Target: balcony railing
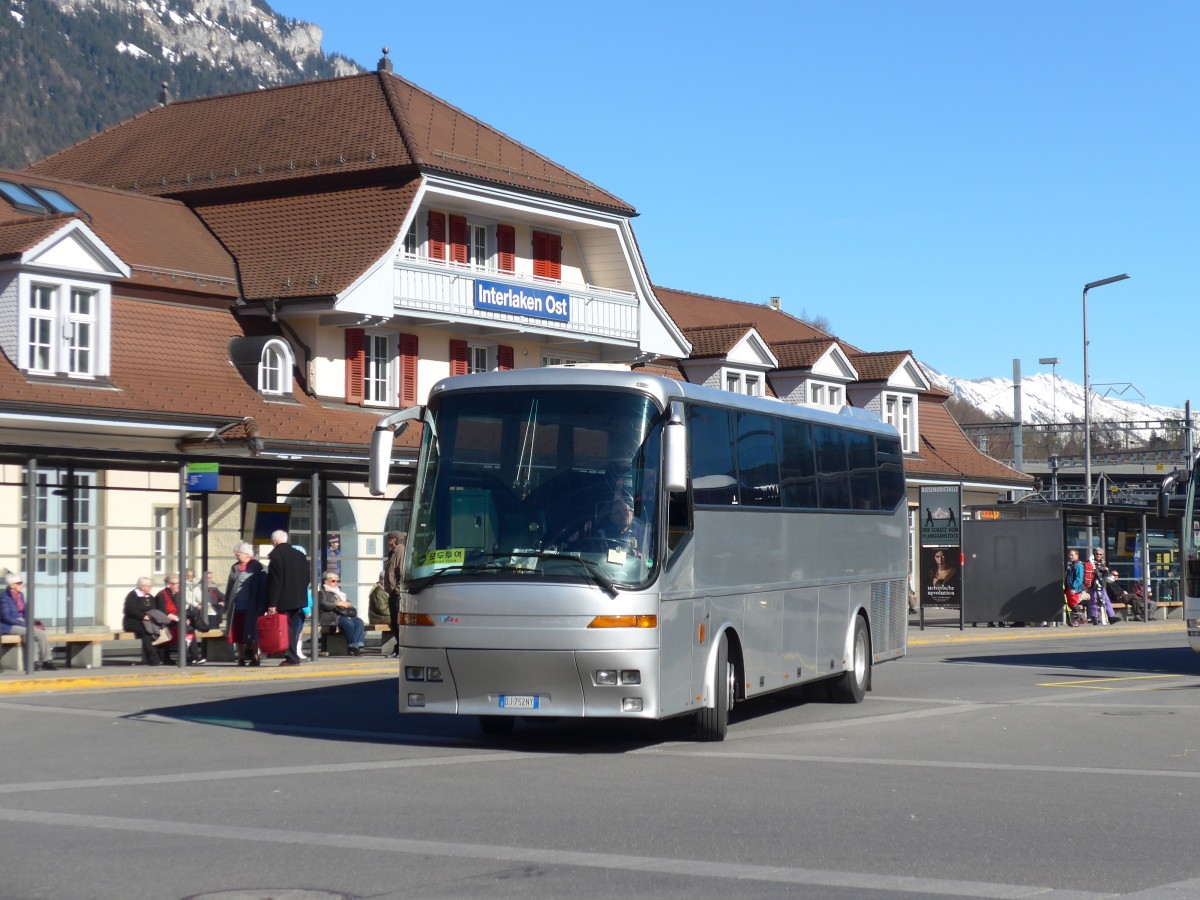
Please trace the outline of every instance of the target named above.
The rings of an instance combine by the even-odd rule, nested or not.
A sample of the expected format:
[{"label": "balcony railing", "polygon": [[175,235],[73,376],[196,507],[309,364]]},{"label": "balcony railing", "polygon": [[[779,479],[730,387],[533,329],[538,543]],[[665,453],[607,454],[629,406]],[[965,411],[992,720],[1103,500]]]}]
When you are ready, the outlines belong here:
[{"label": "balcony railing", "polygon": [[[636,342],[639,337],[639,301],[633,293],[587,285],[576,285],[451,263],[442,263],[401,256],[394,262],[394,300],[397,310],[422,310],[443,315],[483,321],[535,326],[548,330],[624,342]],[[531,316],[474,308],[474,284],[478,279],[570,295],[570,321],[563,322]]]}]

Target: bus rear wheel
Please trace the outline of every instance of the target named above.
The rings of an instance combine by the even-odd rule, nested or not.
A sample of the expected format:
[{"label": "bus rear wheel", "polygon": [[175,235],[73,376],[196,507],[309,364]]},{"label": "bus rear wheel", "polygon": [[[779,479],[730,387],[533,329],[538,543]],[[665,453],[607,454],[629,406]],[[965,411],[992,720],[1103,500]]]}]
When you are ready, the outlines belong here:
[{"label": "bus rear wheel", "polygon": [[735,668],[729,659],[728,638],[723,634],[718,649],[714,676],[714,703],[712,708],[705,707],[697,711],[696,728],[698,740],[705,742],[716,742],[723,741],[727,733],[729,714],[733,707],[736,693],[735,676]]},{"label": "bus rear wheel", "polygon": [[864,699],[865,693],[870,687],[871,670],[869,636],[865,620],[860,616],[856,616],[852,644],[852,658],[850,668],[829,684],[830,697],[834,702],[849,703],[859,703]]}]

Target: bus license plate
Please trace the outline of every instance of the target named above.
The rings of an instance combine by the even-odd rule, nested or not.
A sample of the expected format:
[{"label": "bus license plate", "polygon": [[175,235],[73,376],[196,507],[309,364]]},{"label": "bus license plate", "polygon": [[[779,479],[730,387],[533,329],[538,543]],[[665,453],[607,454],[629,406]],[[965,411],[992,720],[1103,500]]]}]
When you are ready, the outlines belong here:
[{"label": "bus license plate", "polygon": [[539,697],[535,695],[531,696],[525,695],[501,695],[499,698],[499,707],[506,709],[539,709]]}]

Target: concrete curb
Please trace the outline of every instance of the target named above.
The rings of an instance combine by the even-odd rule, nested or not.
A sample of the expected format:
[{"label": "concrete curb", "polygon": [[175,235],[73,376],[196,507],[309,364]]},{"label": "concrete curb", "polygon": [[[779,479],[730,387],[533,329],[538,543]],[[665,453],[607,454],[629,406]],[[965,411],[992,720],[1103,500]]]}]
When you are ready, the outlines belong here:
[{"label": "concrete curb", "polygon": [[1182,645],[1187,645],[1187,630],[1184,620],[1169,620],[1165,622],[1142,623],[1138,622],[1122,622],[1116,625],[1102,626],[1085,625],[1074,628],[1061,625],[1054,627],[993,628],[968,626],[960,632],[956,625],[940,623],[921,632],[913,623],[909,624],[907,646],[914,647],[966,643],[1012,642],[1021,640],[1080,639],[1089,637],[1112,639],[1124,634],[1156,634],[1179,632]]},{"label": "concrete curb", "polygon": [[165,671],[112,672],[104,675],[101,670],[92,670],[76,675],[71,672],[38,673],[31,677],[20,674],[12,678],[0,677],[0,696],[24,694],[163,686],[192,686],[233,682],[300,681],[304,680],[358,677],[398,676],[398,664],[392,660],[371,660],[348,665],[339,664],[309,663],[296,667],[281,667],[274,665],[252,668],[239,668],[235,666],[217,666],[190,668],[182,672],[173,667]]}]

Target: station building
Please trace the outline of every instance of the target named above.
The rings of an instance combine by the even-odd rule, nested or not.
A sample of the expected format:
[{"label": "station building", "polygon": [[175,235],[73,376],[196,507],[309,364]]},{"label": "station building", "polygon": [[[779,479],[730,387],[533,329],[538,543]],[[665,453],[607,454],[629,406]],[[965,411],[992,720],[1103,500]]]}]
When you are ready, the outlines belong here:
[{"label": "station building", "polygon": [[773,308],[653,287],[632,229],[635,207],[393,73],[386,56],[375,73],[159,106],[19,171],[0,172],[0,567],[24,569],[30,549],[37,616],[52,626],[117,625],[123,598],[140,575],[212,570],[223,588],[234,542],[252,534],[254,522],[283,521],[323,568],[339,567],[345,585],[365,598],[379,571],[385,531],[404,524],[418,436],[409,432],[398,444],[393,497],[377,501],[365,491],[367,448],[375,421],[388,410],[423,402],[432,384],[445,376],[497,369],[592,363],[655,367],[678,378],[834,408],[846,403],[876,409],[904,435],[910,483],[952,478],[991,502],[1029,480],[977,452],[954,424],[910,353],[866,353]]}]

